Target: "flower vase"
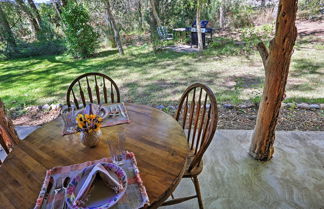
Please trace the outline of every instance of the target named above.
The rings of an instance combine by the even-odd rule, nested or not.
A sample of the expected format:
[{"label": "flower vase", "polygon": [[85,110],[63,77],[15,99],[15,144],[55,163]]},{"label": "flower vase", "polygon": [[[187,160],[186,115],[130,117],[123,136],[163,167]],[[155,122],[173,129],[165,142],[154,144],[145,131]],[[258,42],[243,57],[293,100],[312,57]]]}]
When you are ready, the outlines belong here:
[{"label": "flower vase", "polygon": [[89,133],[85,132],[80,132],[80,137],[81,143],[88,147],[92,148],[96,146],[99,143],[101,135],[102,135],[101,130],[97,130],[99,131],[93,131]]}]

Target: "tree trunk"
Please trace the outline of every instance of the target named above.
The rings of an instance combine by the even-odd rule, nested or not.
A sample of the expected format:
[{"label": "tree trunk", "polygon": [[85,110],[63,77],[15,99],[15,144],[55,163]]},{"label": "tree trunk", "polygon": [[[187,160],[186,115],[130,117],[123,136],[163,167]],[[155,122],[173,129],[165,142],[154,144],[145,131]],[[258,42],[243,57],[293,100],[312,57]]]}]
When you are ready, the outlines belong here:
[{"label": "tree trunk", "polygon": [[259,107],[255,129],[252,138],[249,154],[256,159],[265,161],[271,159],[274,151],[273,145],[275,138],[275,129],[281,104],[285,90],[291,57],[297,34],[297,30],[295,26],[295,22],[297,9],[297,0],[280,0],[278,8],[278,11],[276,23],[276,31],[274,39],[270,43],[270,49],[269,51],[262,42],[258,44],[258,49],[263,61],[263,63],[265,70],[265,83],[263,91],[263,95]]},{"label": "tree trunk", "polygon": [[153,16],[156,22],[158,27],[162,26],[161,20],[160,19],[158,15],[155,3],[155,0],[150,0],[150,3],[153,14]]},{"label": "tree trunk", "polygon": [[36,17],[36,20],[40,28],[41,26],[41,17],[35,4],[33,0],[28,0],[28,2],[30,6],[31,7],[35,17]]},{"label": "tree trunk", "polygon": [[107,18],[108,16],[108,21],[109,21],[114,32],[114,36],[118,49],[120,55],[123,55],[124,53],[122,46],[121,40],[120,39],[119,32],[116,25],[114,18],[112,14],[109,0],[105,0],[106,12]]},{"label": "tree trunk", "polygon": [[153,49],[154,53],[156,53],[158,49],[158,45],[159,39],[157,32],[157,26],[156,19],[154,17],[153,13],[152,8],[147,7],[148,9],[148,11],[145,16],[144,15],[146,21],[148,22],[150,30],[150,39]]},{"label": "tree trunk", "polygon": [[40,26],[39,26],[37,21],[30,10],[29,9],[25,3],[24,0],[16,0],[17,3],[24,13],[26,13],[27,16],[32,26],[33,31],[37,39],[38,38],[39,38],[40,33],[39,35],[41,29]]},{"label": "tree trunk", "polygon": [[221,29],[224,29],[224,19],[225,21],[224,12],[224,0],[222,0],[221,3],[219,10],[219,25]]},{"label": "tree trunk", "polygon": [[14,36],[14,35],[11,29],[8,21],[6,15],[0,6],[0,30],[4,39],[6,40],[8,48],[10,51],[15,52],[16,50],[16,42]]},{"label": "tree trunk", "polygon": [[139,25],[140,31],[141,31],[145,30],[143,28],[143,19],[142,8],[142,4],[140,0],[138,2],[138,12],[139,18],[138,16],[139,20]]},{"label": "tree trunk", "polygon": [[[0,99],[0,137],[4,139],[3,140],[7,148],[13,148],[14,145],[19,143],[19,139],[14,128],[14,126],[12,122],[6,115],[5,108],[3,103]],[[6,151],[10,151],[8,149],[4,148]]]},{"label": "tree trunk", "polygon": [[68,0],[61,0],[63,8],[64,7],[66,7],[68,3]]},{"label": "tree trunk", "polygon": [[202,37],[201,26],[200,21],[201,5],[201,0],[197,0],[197,4],[196,19],[197,32],[198,42],[198,50],[201,51],[203,50],[203,42]]}]

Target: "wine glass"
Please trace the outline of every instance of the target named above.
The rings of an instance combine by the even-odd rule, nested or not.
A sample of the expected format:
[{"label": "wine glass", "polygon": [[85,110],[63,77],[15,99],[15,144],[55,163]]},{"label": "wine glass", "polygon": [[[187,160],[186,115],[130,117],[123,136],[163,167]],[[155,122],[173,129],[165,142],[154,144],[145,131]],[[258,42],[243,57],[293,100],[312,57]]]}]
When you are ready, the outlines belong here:
[{"label": "wine glass", "polygon": [[69,132],[74,132],[77,124],[76,123],[76,118],[75,109],[72,105],[71,107],[66,106],[64,107],[63,107],[61,111],[61,115],[64,125],[66,131]]}]

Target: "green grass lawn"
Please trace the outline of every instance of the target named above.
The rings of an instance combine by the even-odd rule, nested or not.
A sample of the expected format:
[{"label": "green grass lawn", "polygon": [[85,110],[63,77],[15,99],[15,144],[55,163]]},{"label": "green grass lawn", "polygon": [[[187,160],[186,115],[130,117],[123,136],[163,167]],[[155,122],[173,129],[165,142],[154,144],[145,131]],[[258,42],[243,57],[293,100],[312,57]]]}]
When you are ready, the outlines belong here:
[{"label": "green grass lawn", "polygon": [[[246,100],[257,101],[261,94],[264,77],[264,72],[260,56],[256,53],[249,56],[214,56],[212,50],[208,50],[202,55],[164,51],[157,54],[152,53],[148,46],[126,48],[126,56],[119,56],[116,50],[105,50],[96,57],[82,60],[75,60],[65,55],[36,57],[5,61],[0,61],[0,96],[8,108],[15,107],[23,107],[31,105],[38,105],[48,103],[65,103],[65,96],[68,86],[75,77],[86,72],[100,72],[106,74],[115,80],[121,91],[122,101],[152,105],[165,104],[175,104],[186,87],[192,83],[199,82],[207,84],[216,94],[219,103],[227,102],[238,103]],[[319,42],[304,42],[297,43],[292,59],[291,67],[287,85],[287,101],[318,103],[324,103],[324,46]]]}]

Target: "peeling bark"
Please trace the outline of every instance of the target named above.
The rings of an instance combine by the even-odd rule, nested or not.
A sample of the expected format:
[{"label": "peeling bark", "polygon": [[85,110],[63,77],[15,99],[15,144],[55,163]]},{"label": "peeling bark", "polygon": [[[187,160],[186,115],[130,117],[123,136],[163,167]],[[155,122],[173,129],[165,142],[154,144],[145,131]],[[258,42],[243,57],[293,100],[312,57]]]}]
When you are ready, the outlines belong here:
[{"label": "peeling bark", "polygon": [[280,0],[279,5],[276,24],[276,31],[274,39],[270,43],[270,47],[269,51],[263,43],[259,43],[257,47],[262,58],[265,70],[265,83],[263,91],[263,95],[260,102],[256,124],[252,138],[249,154],[257,160],[270,160],[274,152],[273,144],[275,139],[275,130],[282,100],[284,95],[289,69],[290,62],[293,49],[297,35],[297,31],[295,23],[297,8],[297,0]]},{"label": "peeling bark", "polygon": [[14,126],[12,122],[6,115],[5,108],[3,103],[0,99],[0,136],[3,140],[6,146],[3,148],[7,151],[10,151],[6,149],[7,146],[10,150],[11,147],[12,149],[14,145],[19,143],[19,139],[14,128]]}]

